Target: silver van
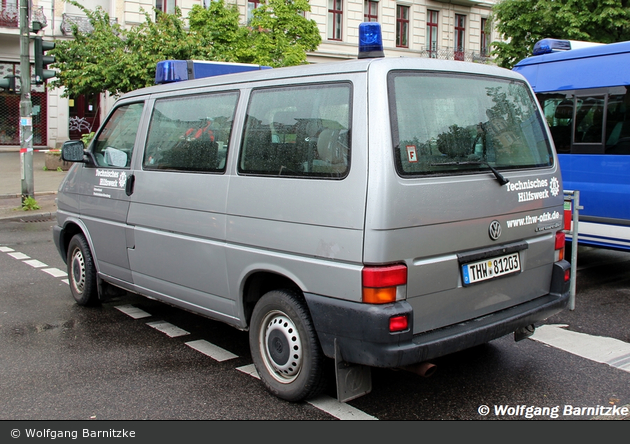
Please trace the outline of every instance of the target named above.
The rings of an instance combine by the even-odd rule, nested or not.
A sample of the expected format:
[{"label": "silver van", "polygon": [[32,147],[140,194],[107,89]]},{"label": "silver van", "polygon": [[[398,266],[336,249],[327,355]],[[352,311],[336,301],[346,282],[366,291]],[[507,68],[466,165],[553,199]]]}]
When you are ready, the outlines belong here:
[{"label": "silver van", "polygon": [[535,97],[523,76],[507,70],[480,64],[417,58],[368,58],[352,61],[230,74],[153,86],[121,96],[86,150],[81,142],[68,142],[63,149],[63,159],[76,162],[60,186],[54,240],[68,267],[71,293],[80,305],[95,304],[121,289],[185,309],[248,331],[253,362],[266,388],[278,397],[296,402],[316,395],[325,386],[327,362],[335,364],[338,396],[343,402],[370,391],[369,367],[399,368],[411,366],[513,333],[517,341],[533,333],[534,324],[567,307],[570,266],[564,257],[562,180],[555,151]]}]

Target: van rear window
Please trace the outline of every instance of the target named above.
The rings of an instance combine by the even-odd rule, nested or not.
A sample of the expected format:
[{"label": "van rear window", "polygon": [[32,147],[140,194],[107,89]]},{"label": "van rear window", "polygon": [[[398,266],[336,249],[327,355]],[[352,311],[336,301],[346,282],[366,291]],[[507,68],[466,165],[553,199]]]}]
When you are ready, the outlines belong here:
[{"label": "van rear window", "polygon": [[413,176],[433,174],[464,174],[488,170],[488,165],[498,169],[512,169],[550,166],[553,162],[553,153],[533,97],[524,82],[491,77],[453,74],[395,71],[389,74],[388,85],[393,143],[398,174],[405,176]]}]

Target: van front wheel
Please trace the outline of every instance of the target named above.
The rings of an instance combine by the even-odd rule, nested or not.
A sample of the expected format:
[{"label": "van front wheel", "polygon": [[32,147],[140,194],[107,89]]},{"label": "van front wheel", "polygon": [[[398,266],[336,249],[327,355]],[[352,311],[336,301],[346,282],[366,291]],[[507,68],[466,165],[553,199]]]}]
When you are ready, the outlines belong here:
[{"label": "van front wheel", "polygon": [[294,402],[313,397],[320,393],[325,386],[323,367],[324,356],[320,346],[308,311],[302,298],[292,291],[286,290],[275,290],[265,294],[255,306],[252,316],[249,335],[250,348],[255,366],[262,382],[269,391],[279,398]]},{"label": "van front wheel", "polygon": [[68,247],[67,266],[71,293],[78,304],[84,306],[90,306],[98,304],[98,297],[95,267],[90,249],[84,234],[77,234],[72,237]]}]

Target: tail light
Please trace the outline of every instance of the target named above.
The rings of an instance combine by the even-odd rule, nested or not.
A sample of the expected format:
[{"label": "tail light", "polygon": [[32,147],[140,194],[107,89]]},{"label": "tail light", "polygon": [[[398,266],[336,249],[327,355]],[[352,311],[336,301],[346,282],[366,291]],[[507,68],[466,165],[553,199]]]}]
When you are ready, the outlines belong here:
[{"label": "tail light", "polygon": [[404,265],[393,265],[391,266],[371,266],[365,267],[362,271],[363,288],[362,291],[362,299],[364,303],[379,304],[391,303],[404,298],[406,289],[407,279],[407,267]]},{"label": "tail light", "polygon": [[564,259],[565,247],[565,233],[564,233],[560,231],[556,233],[555,244],[555,259],[554,259],[556,262]]},{"label": "tail light", "polygon": [[409,327],[409,319],[407,315],[399,315],[397,316],[392,316],[389,320],[389,331],[393,333],[407,330]]}]

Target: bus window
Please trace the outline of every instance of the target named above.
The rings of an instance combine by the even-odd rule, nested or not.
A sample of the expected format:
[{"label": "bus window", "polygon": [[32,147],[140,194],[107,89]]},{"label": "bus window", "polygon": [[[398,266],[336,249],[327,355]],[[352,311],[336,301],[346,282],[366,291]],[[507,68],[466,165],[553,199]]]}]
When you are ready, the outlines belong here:
[{"label": "bus window", "polygon": [[[592,146],[586,147],[586,153],[603,152],[602,137],[605,100],[605,96],[599,96],[591,97],[589,96],[576,99],[578,106],[576,110],[574,139],[574,145],[581,144],[594,144],[599,146]],[[580,147],[575,146],[576,151],[581,151]]]},{"label": "bus window", "polygon": [[558,153],[569,153],[571,149],[571,138],[573,118],[573,99],[568,98],[564,95],[546,94],[539,94],[538,98],[543,109],[546,120],[550,128],[555,146]]},{"label": "bus window", "polygon": [[606,154],[630,154],[630,123],[627,112],[628,107],[627,104],[630,100],[628,93],[623,95],[613,95],[609,96],[608,101],[606,121],[606,131],[605,135],[606,145]]}]

